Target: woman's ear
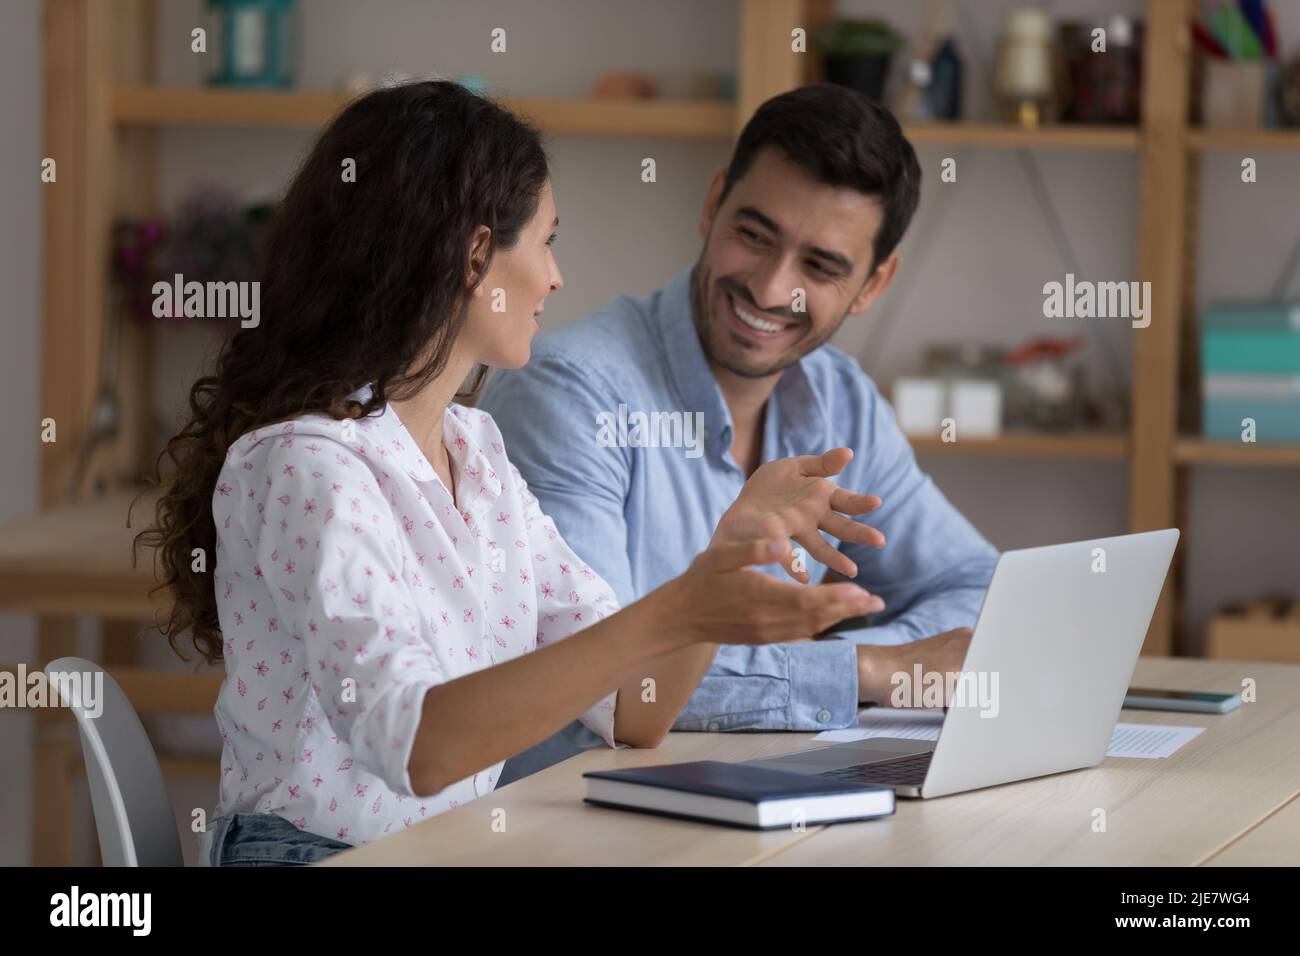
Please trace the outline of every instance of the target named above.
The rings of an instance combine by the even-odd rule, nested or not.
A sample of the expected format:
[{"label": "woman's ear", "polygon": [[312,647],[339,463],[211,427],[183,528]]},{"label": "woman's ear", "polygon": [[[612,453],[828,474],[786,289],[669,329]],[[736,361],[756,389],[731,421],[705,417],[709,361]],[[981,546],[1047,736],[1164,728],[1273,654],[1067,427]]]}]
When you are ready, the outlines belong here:
[{"label": "woman's ear", "polygon": [[485,225],[480,225],[475,230],[470,241],[467,265],[466,280],[467,287],[473,289],[473,293],[476,297],[482,293],[488,258],[491,248],[491,229]]}]

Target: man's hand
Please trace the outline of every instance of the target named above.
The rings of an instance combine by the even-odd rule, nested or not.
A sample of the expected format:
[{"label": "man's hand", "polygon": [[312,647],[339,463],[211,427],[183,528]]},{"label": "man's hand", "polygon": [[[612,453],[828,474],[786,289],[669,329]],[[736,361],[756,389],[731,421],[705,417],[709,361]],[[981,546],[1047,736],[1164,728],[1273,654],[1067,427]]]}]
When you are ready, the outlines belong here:
[{"label": "man's hand", "polygon": [[788,539],[711,545],[694,560],[688,570],[641,600],[654,602],[657,636],[692,642],[751,644],[782,643],[803,640],[850,616],[879,612],[884,602],[852,582],[806,588],[750,569],[754,566],[785,559],[791,549]]},{"label": "man's hand", "polygon": [[[881,706],[892,706],[893,675],[900,672],[906,674],[910,682],[914,678],[913,667],[919,663],[923,674],[934,672],[944,674],[961,672],[972,634],[971,628],[962,627],[928,638],[900,645],[858,645],[859,701],[873,702]],[[950,703],[946,698],[948,682],[944,679],[945,707]]]},{"label": "man's hand", "polygon": [[[821,455],[808,455],[771,461],[759,467],[744,485],[735,503],[721,517],[711,544],[747,542],[758,539],[794,539],[811,556],[847,579],[857,577],[857,565],[823,538],[820,530],[842,540],[883,548],[884,534],[845,515],[862,515],[880,506],[880,497],[847,491],[827,479],[840,473],[854,455],[849,448],[835,448]],[[791,566],[791,575],[804,584],[810,580],[807,570]]]}]

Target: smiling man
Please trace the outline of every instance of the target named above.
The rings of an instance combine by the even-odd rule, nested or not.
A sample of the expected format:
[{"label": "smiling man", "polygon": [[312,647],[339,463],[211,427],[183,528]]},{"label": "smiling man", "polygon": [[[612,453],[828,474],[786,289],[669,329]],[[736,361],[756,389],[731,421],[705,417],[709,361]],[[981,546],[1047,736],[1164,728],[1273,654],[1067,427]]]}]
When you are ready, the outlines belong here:
[{"label": "smiling man", "polygon": [[[826,344],[847,319],[865,313],[894,278],[900,262],[896,250],[919,201],[920,170],[914,151],[887,110],[846,87],[819,85],[796,89],[764,103],[743,130],[730,163],[711,182],[699,224],[703,247],[696,264],[644,299],[618,298],[597,313],[537,339],[528,365],[493,378],[479,404],[495,417],[515,463],[573,548],[629,603],[685,569],[707,543],[746,479],[764,462],[847,446],[855,453],[837,480],[845,488],[879,496],[883,503],[867,519],[884,536],[859,535],[865,542],[812,540],[801,558],[814,581],[826,576],[828,561],[886,602],[869,626],[824,639],[758,647],[723,647],[675,725],[688,730],[821,730],[852,725],[861,701],[888,703],[893,673],[959,670],[998,554],[920,470],[889,406],[855,360]],[[643,422],[701,421],[702,454],[635,429],[619,441],[599,440],[600,422],[639,414]],[[507,764],[502,784],[600,742],[576,725]]]}]

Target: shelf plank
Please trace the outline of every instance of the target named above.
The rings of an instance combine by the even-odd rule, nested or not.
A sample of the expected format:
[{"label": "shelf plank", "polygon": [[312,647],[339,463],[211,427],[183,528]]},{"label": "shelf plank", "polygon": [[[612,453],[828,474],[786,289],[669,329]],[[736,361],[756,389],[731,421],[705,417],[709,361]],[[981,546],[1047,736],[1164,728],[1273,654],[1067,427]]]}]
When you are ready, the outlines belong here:
[{"label": "shelf plank", "polygon": [[1225,441],[1216,441],[1195,437],[1179,438],[1175,445],[1174,458],[1180,464],[1199,464],[1244,467],[1300,467],[1300,444],[1270,443],[1248,443]]},{"label": "shelf plank", "polygon": [[[116,88],[109,99],[112,118],[122,125],[314,129],[323,125],[351,100],[348,95],[330,91],[257,91],[171,87]],[[657,99],[628,101],[573,98],[502,97],[502,104],[533,121],[550,134],[609,137],[658,137],[684,139],[727,140],[732,134],[736,109],[730,101]]]},{"label": "shelf plank", "polygon": [[661,99],[657,100],[627,101],[583,99],[503,98],[503,105],[535,122],[549,134],[609,137],[655,137],[679,139],[728,141],[732,136],[736,113],[734,104],[727,101]]},{"label": "shelf plank", "polygon": [[[155,753],[163,776],[168,779],[206,779],[219,780],[221,771],[220,753],[191,753],[175,752],[159,749]],[[70,745],[66,748],[68,771],[72,776],[84,776],[85,768],[84,758],[79,748]]]},{"label": "shelf plank", "polygon": [[1077,125],[1061,124],[1029,129],[1009,124],[981,122],[951,122],[904,124],[904,133],[914,145],[935,144],[1009,149],[1018,148],[1053,148],[1137,151],[1141,137],[1137,127],[1125,126]]},{"label": "shelf plank", "polygon": [[1189,131],[1188,144],[1191,149],[1198,151],[1218,151],[1244,148],[1259,149],[1300,150],[1300,129],[1268,129],[1246,130],[1218,129],[1210,130],[1198,129]]},{"label": "shelf plank", "polygon": [[1049,433],[1035,432],[1008,432],[993,438],[963,439],[953,442],[944,442],[938,437],[907,436],[916,452],[973,457],[1120,460],[1127,458],[1127,440],[1124,434],[1108,432]]},{"label": "shelf plank", "polygon": [[[106,667],[130,701],[137,714],[211,715],[225,674],[213,667],[202,671],[180,671],[142,666]],[[16,681],[18,674],[18,664],[0,664],[0,672],[9,673]],[[39,664],[27,663],[24,669],[28,675],[39,669]]]},{"label": "shelf plank", "polygon": [[[324,124],[350,100],[346,94],[325,90],[259,91],[174,87],[129,87],[113,90],[109,102],[113,120],[123,125],[314,129]],[[511,97],[501,97],[505,106],[529,118],[551,134],[608,137],[653,137],[726,141],[732,136],[738,112],[731,101],[655,99],[622,101],[578,98]],[[1140,141],[1137,127],[1061,124],[1032,129],[992,122],[932,123],[907,124],[903,130],[914,143],[999,148],[1061,148],[1136,151]]]},{"label": "shelf plank", "polygon": [[139,714],[190,714],[208,716],[212,714],[225,672],[210,667],[200,671],[178,671],[140,666],[108,668],[110,672]]},{"label": "shelf plank", "polygon": [[249,128],[313,129],[325,124],[350,98],[332,91],[261,91],[174,87],[127,87],[113,90],[110,96],[110,114],[117,124],[147,126],[244,127]]},{"label": "shelf plank", "polygon": [[220,780],[221,768],[220,754],[190,754],[159,752],[158,757],[161,771],[166,778],[196,779]]}]

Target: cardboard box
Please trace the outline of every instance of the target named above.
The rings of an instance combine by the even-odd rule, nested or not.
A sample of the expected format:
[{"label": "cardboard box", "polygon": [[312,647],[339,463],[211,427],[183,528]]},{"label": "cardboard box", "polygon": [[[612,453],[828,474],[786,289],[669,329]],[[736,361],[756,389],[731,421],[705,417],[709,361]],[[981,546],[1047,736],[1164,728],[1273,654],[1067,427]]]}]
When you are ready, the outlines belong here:
[{"label": "cardboard box", "polygon": [[1279,599],[1226,607],[1214,615],[1209,624],[1206,645],[1207,658],[1300,663],[1300,602],[1293,599]]}]

